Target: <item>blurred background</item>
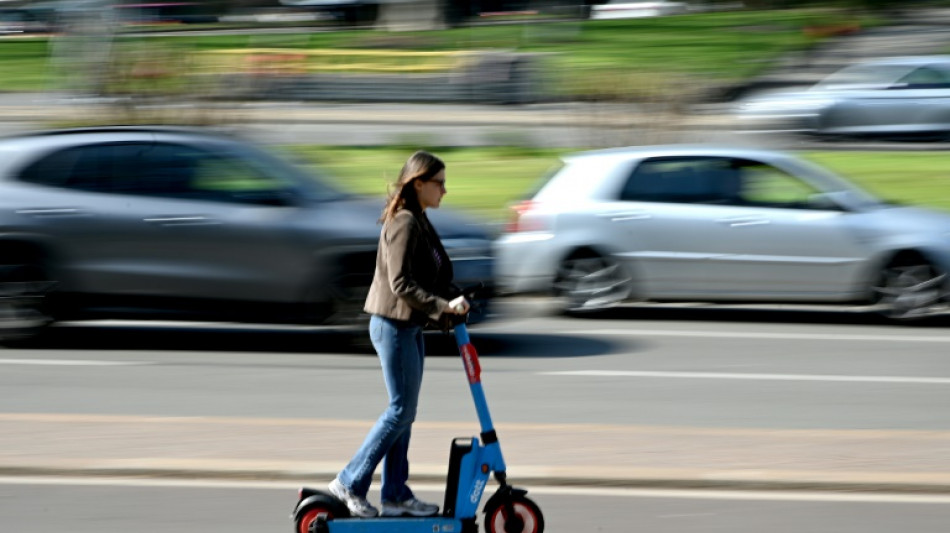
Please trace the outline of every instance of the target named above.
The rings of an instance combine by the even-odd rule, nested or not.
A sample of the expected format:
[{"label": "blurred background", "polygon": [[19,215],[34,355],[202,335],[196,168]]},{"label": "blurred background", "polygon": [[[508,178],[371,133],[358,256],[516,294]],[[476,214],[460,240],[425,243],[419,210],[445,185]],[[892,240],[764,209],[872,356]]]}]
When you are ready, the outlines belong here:
[{"label": "blurred background", "polygon": [[[19,533],[61,528],[84,533],[191,531],[245,533],[286,527],[296,485],[325,486],[371,426],[384,394],[360,306],[372,272],[382,199],[406,158],[418,148],[433,151],[447,162],[447,196],[434,218],[462,282],[483,284],[471,330],[512,475],[543,508],[549,531],[587,530],[841,532],[944,532],[950,517],[950,436],[947,289],[949,268],[950,0],[197,0],[182,2],[0,0],[0,390],[0,524]],[[451,336],[428,331],[427,379],[411,456],[418,494],[439,502],[451,438],[477,427]]]}]

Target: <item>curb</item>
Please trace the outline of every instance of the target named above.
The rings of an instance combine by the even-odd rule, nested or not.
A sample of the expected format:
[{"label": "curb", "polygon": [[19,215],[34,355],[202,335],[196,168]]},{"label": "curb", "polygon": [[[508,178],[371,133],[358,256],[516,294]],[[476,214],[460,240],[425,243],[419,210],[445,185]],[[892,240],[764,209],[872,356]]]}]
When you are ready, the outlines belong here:
[{"label": "curb", "polygon": [[[540,475],[529,473],[523,476],[509,470],[510,480],[517,486],[527,487],[536,486],[584,488],[759,491],[857,492],[864,493],[915,494],[950,494],[950,480],[928,481],[914,475],[896,476],[892,479],[831,476],[827,479],[797,479],[760,472],[745,474],[741,472],[699,472],[692,476],[682,476],[674,472],[640,476],[614,477]],[[317,484],[329,482],[336,474],[337,470],[306,471],[300,470],[234,468],[226,469],[130,467],[8,466],[0,465],[0,477],[63,477],[163,479],[180,480],[218,480],[256,482],[295,482]],[[412,479],[418,483],[445,484],[445,473],[428,472],[413,472]],[[374,477],[374,483],[378,484],[380,480],[378,472]]]}]

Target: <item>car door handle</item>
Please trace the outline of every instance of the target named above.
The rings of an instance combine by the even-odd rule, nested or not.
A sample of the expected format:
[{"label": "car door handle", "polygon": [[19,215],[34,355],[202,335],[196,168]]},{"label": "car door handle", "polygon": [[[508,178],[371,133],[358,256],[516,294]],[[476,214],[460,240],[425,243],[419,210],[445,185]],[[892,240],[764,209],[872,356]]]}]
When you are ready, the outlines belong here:
[{"label": "car door handle", "polygon": [[210,225],[216,224],[220,224],[220,222],[206,216],[200,215],[194,215],[190,216],[179,216],[157,217],[151,217],[143,219],[145,222],[165,227],[172,226]]},{"label": "car door handle", "polygon": [[622,222],[632,220],[643,220],[652,218],[652,215],[645,211],[638,211],[635,210],[631,211],[621,211],[605,213],[600,216],[605,218],[609,218],[611,222]]},{"label": "car door handle", "polygon": [[718,223],[729,225],[731,227],[737,227],[770,224],[771,220],[761,217],[729,217],[717,220]]},{"label": "car door handle", "polygon": [[16,210],[17,214],[40,218],[72,217],[79,216],[87,216],[90,214],[83,210],[76,208],[36,208],[34,209],[24,209]]}]

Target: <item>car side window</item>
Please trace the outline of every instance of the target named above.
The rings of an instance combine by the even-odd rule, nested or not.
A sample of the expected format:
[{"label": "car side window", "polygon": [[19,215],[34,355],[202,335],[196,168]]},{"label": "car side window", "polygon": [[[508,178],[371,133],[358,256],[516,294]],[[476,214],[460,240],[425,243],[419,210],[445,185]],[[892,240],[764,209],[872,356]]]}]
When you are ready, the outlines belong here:
[{"label": "car side window", "polygon": [[160,143],[151,143],[135,157],[136,171],[122,176],[116,183],[115,191],[128,194],[134,194],[148,196],[186,197],[190,195],[190,183],[193,178],[194,168],[193,158],[189,155],[193,150],[187,147]]},{"label": "car side window", "polygon": [[195,165],[191,188],[197,193],[224,201],[258,204],[281,204],[281,198],[293,195],[294,188],[291,183],[261,169],[247,161],[225,154],[206,154]]},{"label": "car side window", "polygon": [[69,148],[55,152],[28,166],[20,174],[20,180],[41,185],[106,193],[268,205],[285,205],[293,190],[292,182],[282,179],[279,173],[267,172],[263,166],[234,154],[172,143],[131,142],[89,145]]},{"label": "car side window", "polygon": [[727,194],[727,182],[730,169],[730,159],[721,158],[670,157],[672,158],[654,158],[643,161],[634,169],[621,192],[620,199],[628,201],[716,204],[728,203]]},{"label": "car side window", "polygon": [[79,149],[69,149],[52,153],[29,165],[19,173],[18,179],[23,182],[54,187],[65,187],[69,177],[80,156]]},{"label": "car side window", "polygon": [[736,205],[777,208],[808,209],[817,208],[809,201],[820,192],[812,186],[789,174],[773,166],[754,161],[738,160],[735,164],[737,172],[739,176],[734,198]]},{"label": "car side window", "polygon": [[946,88],[950,87],[950,76],[947,72],[931,67],[921,67],[915,69],[899,80],[893,88],[900,89],[929,89]]},{"label": "car side window", "polygon": [[649,159],[642,162],[634,169],[621,192],[620,199],[628,201],[701,204],[805,209],[814,208],[810,200],[819,192],[812,186],[773,166],[753,160],[716,157],[683,158],[682,157]]},{"label": "car side window", "polygon": [[48,186],[83,190],[93,192],[115,192],[117,184],[132,172],[134,161],[147,145],[136,143],[115,143],[73,147],[54,152],[26,167],[18,176],[21,181]]},{"label": "car side window", "polygon": [[272,205],[283,205],[291,193],[291,185],[279,176],[267,172],[236,154],[220,150],[169,143],[155,143],[147,150],[142,153],[138,172],[132,176],[132,183],[128,191],[145,195],[207,201]]}]

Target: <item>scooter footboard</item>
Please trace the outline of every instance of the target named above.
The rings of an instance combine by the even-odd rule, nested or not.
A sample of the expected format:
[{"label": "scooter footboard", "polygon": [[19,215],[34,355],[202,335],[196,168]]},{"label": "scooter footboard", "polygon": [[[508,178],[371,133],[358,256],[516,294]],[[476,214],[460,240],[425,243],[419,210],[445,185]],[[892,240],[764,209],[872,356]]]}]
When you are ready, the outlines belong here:
[{"label": "scooter footboard", "polygon": [[330,520],[314,527],[319,532],[325,524],[325,533],[431,533],[435,532],[442,533],[456,532],[464,533],[467,527],[454,518],[442,517],[414,518],[394,518],[380,517],[382,518],[360,519]]}]

